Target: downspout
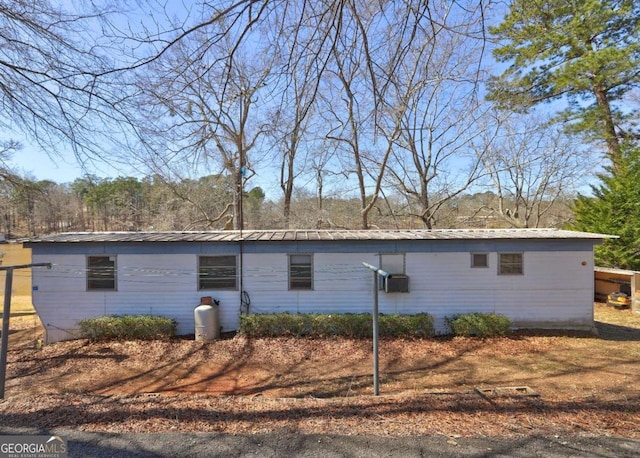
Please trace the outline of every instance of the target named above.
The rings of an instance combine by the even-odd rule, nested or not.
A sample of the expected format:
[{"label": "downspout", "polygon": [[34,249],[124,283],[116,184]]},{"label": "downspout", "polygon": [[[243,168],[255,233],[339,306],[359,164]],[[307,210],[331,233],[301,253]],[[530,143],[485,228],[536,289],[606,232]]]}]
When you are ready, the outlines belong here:
[{"label": "downspout", "polygon": [[[239,314],[242,315],[243,311],[248,313],[248,310],[245,311],[243,305],[243,297],[244,293],[243,288],[243,252],[244,254],[243,245],[243,238],[244,216],[243,212],[244,182],[243,182],[246,171],[244,164],[243,150],[241,144],[239,147],[240,154],[238,175],[238,186],[237,209],[238,215],[237,217],[239,233]],[[243,138],[243,134],[241,134],[241,139]]]}]

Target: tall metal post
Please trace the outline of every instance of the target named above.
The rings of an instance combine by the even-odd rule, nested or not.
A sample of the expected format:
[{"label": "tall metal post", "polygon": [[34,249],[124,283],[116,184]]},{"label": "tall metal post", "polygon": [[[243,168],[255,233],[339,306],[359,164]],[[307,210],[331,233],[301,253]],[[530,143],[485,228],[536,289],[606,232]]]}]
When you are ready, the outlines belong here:
[{"label": "tall metal post", "polygon": [[372,325],[373,339],[373,373],[374,395],[379,396],[379,350],[378,343],[379,338],[378,319],[378,310],[379,306],[378,297],[379,292],[378,283],[378,273],[373,271],[374,283],[374,300]]},{"label": "tall metal post", "polygon": [[363,262],[362,264],[367,268],[373,271],[374,285],[374,301],[372,317],[373,349],[373,371],[374,395],[379,395],[379,328],[378,324],[379,308],[379,297],[378,276],[382,276],[386,279],[391,277],[391,275],[384,271],[370,264]]},{"label": "tall metal post", "polygon": [[13,274],[14,269],[37,267],[43,266],[44,267],[51,268],[51,263],[36,263],[32,264],[28,264],[12,266],[0,267],[0,271],[4,270],[6,271],[4,303],[2,319],[2,333],[0,343],[0,399],[4,399],[7,360],[9,328]]},{"label": "tall metal post", "polygon": [[2,331],[0,347],[0,399],[4,399],[7,358],[7,352],[9,329],[10,313],[11,297],[13,274],[13,267],[6,270],[5,289],[5,294],[4,299]]}]

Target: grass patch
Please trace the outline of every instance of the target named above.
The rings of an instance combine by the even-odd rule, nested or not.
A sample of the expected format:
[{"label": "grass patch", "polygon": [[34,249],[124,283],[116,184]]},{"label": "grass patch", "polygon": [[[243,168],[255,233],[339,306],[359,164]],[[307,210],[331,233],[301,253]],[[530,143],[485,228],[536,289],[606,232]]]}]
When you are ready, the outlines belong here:
[{"label": "grass patch", "polygon": [[[24,314],[35,313],[35,310],[32,304],[32,300],[31,296],[12,296],[11,301],[11,314]],[[2,313],[2,309],[4,302],[4,294],[0,298],[0,313]]]},{"label": "grass patch", "polygon": [[602,322],[619,326],[623,326],[629,328],[640,329],[640,314],[635,313],[629,309],[617,309],[602,303],[594,303],[594,317],[596,321]]}]

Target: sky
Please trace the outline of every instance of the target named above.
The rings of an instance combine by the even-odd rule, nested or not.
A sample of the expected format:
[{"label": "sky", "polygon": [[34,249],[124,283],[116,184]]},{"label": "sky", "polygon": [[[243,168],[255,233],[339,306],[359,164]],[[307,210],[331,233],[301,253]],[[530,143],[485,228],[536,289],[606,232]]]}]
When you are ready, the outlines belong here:
[{"label": "sky", "polygon": [[37,181],[45,180],[49,180],[60,184],[73,182],[76,179],[91,174],[101,177],[111,177],[131,175],[136,175],[131,171],[121,170],[110,167],[106,164],[97,165],[91,165],[85,171],[70,151],[62,154],[61,156],[50,156],[44,151],[36,145],[32,144],[27,140],[21,140],[22,145],[22,149],[14,153],[12,159],[8,162],[12,168],[21,175]]},{"label": "sky", "polygon": [[[141,173],[136,173],[132,168],[128,170],[123,167],[118,168],[112,167],[106,162],[102,163],[88,164],[84,169],[74,156],[71,146],[66,146],[66,151],[61,149],[58,155],[49,154],[40,147],[37,142],[22,135],[16,126],[11,126],[11,120],[5,120],[6,129],[0,130],[0,140],[14,140],[20,142],[22,148],[14,153],[7,163],[14,171],[28,178],[38,180],[49,180],[59,183],[69,183],[88,174],[95,175],[102,178],[124,176],[134,176],[141,177]],[[130,2],[123,0],[118,6],[118,12],[110,15],[110,23],[126,33],[138,27],[162,26],[163,17],[161,13],[151,16],[148,10],[138,7],[136,2]],[[155,6],[174,18],[188,16],[195,4],[176,2],[168,5],[162,0],[149,0],[148,8]],[[77,12],[77,6],[74,1],[64,0],[52,0],[52,5],[60,5],[72,12]],[[91,8],[86,3],[82,8]],[[95,2],[99,4],[108,2]]]},{"label": "sky", "polygon": [[10,163],[24,175],[31,177],[37,180],[48,180],[60,183],[68,183],[83,175],[82,171],[73,157],[67,158],[58,158],[52,159],[47,154],[35,147],[25,145],[22,150],[16,153]]},{"label": "sky", "polygon": [[[133,176],[141,178],[141,174],[137,173],[132,169],[114,168],[105,163],[99,164],[90,164],[86,169],[82,168],[70,150],[60,156],[50,156],[39,148],[35,142],[31,142],[23,138],[16,138],[23,143],[23,148],[15,153],[9,164],[20,174],[36,180],[49,180],[59,183],[70,183],[86,174],[90,174],[104,178],[108,177],[113,178],[119,176]],[[278,179],[271,174],[267,175],[265,164],[261,164],[263,176],[257,176],[251,180],[250,187],[256,185],[261,186],[269,195],[281,192],[277,188]],[[15,138],[11,135],[4,138]]]},{"label": "sky", "polygon": [[[118,169],[110,167],[106,164],[92,164],[83,170],[70,150],[60,156],[51,156],[38,147],[37,143],[24,138],[18,138],[12,133],[8,135],[3,135],[4,138],[10,138],[18,140],[22,143],[23,148],[15,153],[9,164],[20,174],[36,180],[49,180],[59,183],[69,183],[89,173],[101,177],[132,176],[141,176],[133,170]],[[169,7],[171,12],[180,15],[185,15],[184,4],[179,3]],[[266,177],[257,177],[252,182],[263,181],[258,184],[264,188],[267,181],[271,182],[275,181]],[[136,18],[134,14],[129,20],[136,22],[144,19]],[[181,11],[172,11],[177,8]]]},{"label": "sky", "polygon": [[[112,168],[105,164],[92,164],[84,170],[78,163],[70,150],[60,156],[51,156],[40,149],[36,143],[23,138],[16,138],[23,144],[23,148],[15,153],[9,164],[20,174],[36,180],[49,180],[59,183],[69,183],[89,173],[101,177],[132,176],[142,177],[133,170],[128,170]],[[261,163],[263,176],[257,176],[251,180],[251,185],[259,185],[268,193],[279,192],[279,189],[271,189],[279,180],[271,174],[267,177],[265,165]],[[4,138],[15,138],[13,134]]]}]

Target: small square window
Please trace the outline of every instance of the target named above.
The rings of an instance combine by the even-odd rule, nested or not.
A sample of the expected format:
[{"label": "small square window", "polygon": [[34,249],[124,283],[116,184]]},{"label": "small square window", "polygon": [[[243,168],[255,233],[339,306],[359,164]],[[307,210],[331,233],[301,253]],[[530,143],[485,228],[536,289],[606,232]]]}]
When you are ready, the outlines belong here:
[{"label": "small square window", "polygon": [[289,290],[309,290],[313,289],[312,266],[312,256],[308,254],[295,254],[289,256]]},{"label": "small square window", "polygon": [[198,286],[200,290],[215,289],[228,289],[232,290],[237,289],[237,267],[235,255],[223,255],[221,256],[199,256],[199,263],[198,278],[199,282]]},{"label": "small square window", "polygon": [[116,290],[116,256],[87,256],[87,290]]},{"label": "small square window", "polygon": [[499,275],[523,275],[523,253],[499,253]]},{"label": "small square window", "polygon": [[380,256],[380,268],[388,273],[403,274],[405,273],[405,255],[402,253],[381,253]]},{"label": "small square window", "polygon": [[488,267],[488,254],[486,253],[472,253],[471,256],[471,267],[474,268],[484,268]]},{"label": "small square window", "polygon": [[[380,269],[390,274],[398,274],[405,275],[405,253],[380,253]],[[379,290],[384,291],[385,289],[385,280],[382,276],[378,280],[378,286]]]}]

